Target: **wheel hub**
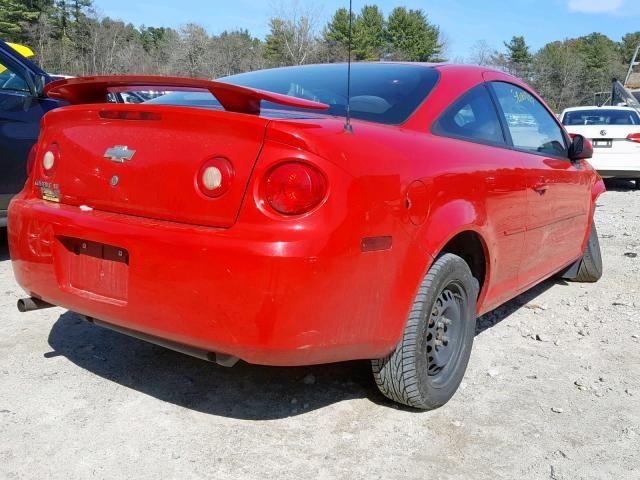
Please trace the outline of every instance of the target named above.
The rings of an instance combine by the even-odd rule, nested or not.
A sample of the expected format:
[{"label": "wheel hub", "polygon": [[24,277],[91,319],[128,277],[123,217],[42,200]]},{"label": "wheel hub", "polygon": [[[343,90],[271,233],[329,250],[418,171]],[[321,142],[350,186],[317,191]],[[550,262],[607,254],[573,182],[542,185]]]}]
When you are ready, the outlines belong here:
[{"label": "wheel hub", "polygon": [[427,330],[427,344],[428,374],[432,376],[436,375],[446,368],[459,349],[460,336],[459,332],[462,322],[462,297],[458,288],[453,285],[448,285],[441,293],[436,300],[430,314]]}]

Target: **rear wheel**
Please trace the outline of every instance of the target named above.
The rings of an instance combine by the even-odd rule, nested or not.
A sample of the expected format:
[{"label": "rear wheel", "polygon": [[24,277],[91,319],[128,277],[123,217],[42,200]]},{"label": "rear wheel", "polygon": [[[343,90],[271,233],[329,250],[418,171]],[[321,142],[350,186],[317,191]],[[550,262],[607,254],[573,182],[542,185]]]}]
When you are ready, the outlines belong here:
[{"label": "rear wheel", "polygon": [[412,308],[400,343],[392,353],[383,359],[372,360],[373,375],[381,392],[392,400],[416,408],[430,410],[444,405],[455,393],[464,375],[474,339],[476,322],[476,301],[478,293],[478,284],[464,259],[452,254],[444,254],[436,260],[422,282]]}]

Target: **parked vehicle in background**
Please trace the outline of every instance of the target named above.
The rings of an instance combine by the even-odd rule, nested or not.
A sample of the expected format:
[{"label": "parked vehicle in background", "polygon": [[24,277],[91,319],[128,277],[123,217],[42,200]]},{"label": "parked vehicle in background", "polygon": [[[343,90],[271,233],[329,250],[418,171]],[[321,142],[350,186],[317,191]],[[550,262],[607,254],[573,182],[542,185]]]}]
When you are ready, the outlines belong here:
[{"label": "parked vehicle in background", "polygon": [[[43,86],[61,77],[50,76],[27,58],[22,55],[13,47],[0,40],[0,227],[6,226],[7,218],[7,209],[11,198],[23,188],[27,175],[27,158],[39,135],[40,121],[45,113],[67,103],[63,100],[52,99],[43,95]],[[28,54],[30,49],[18,49]]]},{"label": "parked vehicle in background", "polygon": [[[62,80],[46,87],[48,96],[75,104],[48,113],[26,187],[10,204],[9,243],[16,280],[32,296],[18,302],[22,311],[57,305],[79,312],[92,322],[230,367],[240,359],[260,365],[302,365],[372,358],[372,371],[381,392],[395,401],[426,410],[439,407],[451,398],[464,376],[476,329],[476,318],[554,274],[580,281],[597,281],[603,272],[593,215],[596,198],[605,190],[602,180],[585,160],[592,155],[590,143],[578,134],[572,140],[550,110],[529,87],[508,74],[470,66],[377,63],[352,65],[351,97],[346,97],[347,66],[338,64],[293,67],[248,73],[216,81],[155,77],[94,77]],[[143,104],[104,104],[109,91],[153,85],[172,93]]]},{"label": "parked vehicle in background", "polygon": [[636,187],[640,189],[640,114],[636,109],[629,107],[617,107],[607,106],[601,107],[587,106],[569,108],[563,111],[560,119],[570,134],[579,134],[591,140],[594,152],[590,162],[602,177],[611,178],[634,179]]}]

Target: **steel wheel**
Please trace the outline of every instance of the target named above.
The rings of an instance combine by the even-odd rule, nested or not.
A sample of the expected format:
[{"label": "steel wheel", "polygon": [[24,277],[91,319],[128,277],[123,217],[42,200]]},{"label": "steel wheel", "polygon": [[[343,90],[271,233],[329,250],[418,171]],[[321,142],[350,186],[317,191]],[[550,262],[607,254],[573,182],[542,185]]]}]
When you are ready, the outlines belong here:
[{"label": "steel wheel", "polygon": [[463,325],[463,312],[466,312],[465,297],[462,293],[461,286],[452,281],[438,296],[430,314],[427,327],[427,356],[428,374],[432,383],[436,384],[446,380],[448,371],[456,362],[460,354],[462,344],[461,337],[461,332]]}]

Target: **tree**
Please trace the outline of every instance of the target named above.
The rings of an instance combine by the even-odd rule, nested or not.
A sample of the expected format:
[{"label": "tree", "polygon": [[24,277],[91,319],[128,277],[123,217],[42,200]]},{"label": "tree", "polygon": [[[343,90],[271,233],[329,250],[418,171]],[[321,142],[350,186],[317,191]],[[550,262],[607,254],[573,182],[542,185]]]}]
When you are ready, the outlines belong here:
[{"label": "tree", "polygon": [[[324,40],[329,43],[334,42],[348,47],[349,37],[349,11],[345,8],[341,8],[336,11],[324,30],[323,35]],[[352,15],[352,24],[354,20],[355,15]]]},{"label": "tree", "polygon": [[529,63],[532,58],[529,47],[526,42],[523,36],[513,36],[510,42],[504,42],[504,44],[507,49],[507,53],[509,60],[515,64],[525,65]]},{"label": "tree", "polygon": [[582,88],[584,92],[583,102],[591,98],[592,101],[594,92],[609,91],[611,87],[611,82],[612,78],[623,79],[626,73],[626,69],[619,55],[619,45],[614,42],[606,36],[600,33],[595,32],[578,39],[578,50],[582,57],[585,64],[584,80]]},{"label": "tree", "polygon": [[548,103],[553,110],[560,111],[567,107],[574,106],[581,102],[583,96],[582,84],[585,67],[583,59],[579,52],[576,40],[566,40],[562,42],[558,41],[549,43],[537,52],[533,59],[533,69],[535,78],[534,86],[540,94]]},{"label": "tree", "polygon": [[212,38],[213,56],[215,60],[216,68],[216,76],[227,76],[261,68],[263,66],[262,57],[262,43],[257,39],[252,37],[247,30],[239,30],[235,31],[226,31],[217,37]]},{"label": "tree", "polygon": [[[622,60],[628,66],[632,60],[634,54],[636,49],[640,44],[640,31],[632,33],[628,33],[623,36],[620,45],[620,49]],[[639,59],[635,59],[638,61]]]},{"label": "tree", "polygon": [[270,31],[265,42],[265,56],[274,66],[289,65],[299,65],[307,63],[317,45],[315,12],[309,9],[305,10],[300,9],[296,3],[292,5],[287,14],[271,18],[269,25]]},{"label": "tree", "polygon": [[428,22],[427,17],[422,10],[408,10],[403,7],[396,7],[388,17],[386,31],[390,49],[390,57],[398,60],[417,61],[424,62],[437,60],[441,54],[442,46],[439,40],[440,31],[438,27]]},{"label": "tree", "polygon": [[379,8],[375,5],[365,5],[360,14],[355,20],[353,27],[353,35],[352,39],[354,55],[357,60],[380,60],[383,56],[385,52],[385,20],[383,15]]},{"label": "tree", "polygon": [[506,49],[507,70],[515,75],[524,79],[528,79],[530,72],[529,70],[532,59],[530,49],[523,36],[515,36],[508,42],[504,42]]},{"label": "tree", "polygon": [[24,33],[27,25],[38,19],[39,11],[35,8],[29,6],[27,1],[11,0],[0,0],[0,38],[7,40],[22,41],[25,37]]},{"label": "tree", "polygon": [[145,27],[144,25],[140,27],[140,38],[143,47],[145,51],[150,52],[160,47],[169,29],[164,27]]},{"label": "tree", "polygon": [[486,40],[479,40],[470,48],[471,53],[465,62],[473,65],[484,66],[488,66],[493,65],[493,59],[496,55],[495,51],[489,44]]}]

